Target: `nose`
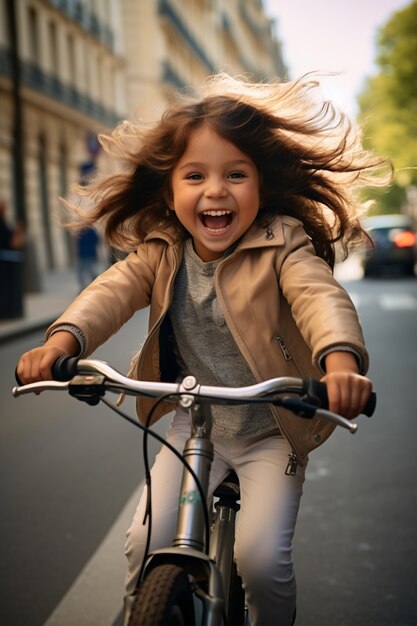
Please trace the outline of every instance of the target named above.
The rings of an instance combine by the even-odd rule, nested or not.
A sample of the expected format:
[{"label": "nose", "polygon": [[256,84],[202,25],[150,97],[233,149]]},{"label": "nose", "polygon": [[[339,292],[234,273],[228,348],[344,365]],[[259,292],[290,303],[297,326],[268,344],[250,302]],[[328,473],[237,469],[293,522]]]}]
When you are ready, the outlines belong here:
[{"label": "nose", "polygon": [[207,179],[206,185],[205,192],[206,197],[211,198],[216,198],[223,197],[227,194],[227,190],[224,181],[222,177],[218,176],[214,177],[214,176]]}]

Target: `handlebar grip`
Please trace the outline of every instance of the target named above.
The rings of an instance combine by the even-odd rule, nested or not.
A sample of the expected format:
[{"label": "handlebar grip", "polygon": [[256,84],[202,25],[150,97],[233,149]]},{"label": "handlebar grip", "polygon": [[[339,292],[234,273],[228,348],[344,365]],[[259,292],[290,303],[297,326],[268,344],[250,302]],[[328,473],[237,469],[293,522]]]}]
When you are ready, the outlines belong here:
[{"label": "handlebar grip", "polygon": [[[59,357],[52,366],[51,371],[53,380],[63,382],[67,381],[73,378],[77,373],[77,366],[79,359],[78,357],[72,357],[66,356],[64,357]],[[22,382],[19,377],[17,373],[17,366],[15,369],[15,378],[18,385],[21,386]]]},{"label": "handlebar grip", "polygon": [[[56,380],[60,382],[64,382],[73,378],[77,373],[77,365],[80,357],[66,356],[60,356],[55,362],[52,366],[51,371],[53,380]],[[16,381],[19,386],[23,384],[19,377],[17,373],[17,365],[14,374]]]},{"label": "handlebar grip", "polygon": [[[306,380],[306,392],[309,400],[318,404],[323,408],[328,409],[328,400],[326,384],[314,379],[310,378]],[[376,393],[372,392],[364,408],[363,414],[369,417],[373,416],[376,406]]]},{"label": "handlebar grip", "polygon": [[66,356],[64,357],[59,357],[52,366],[51,370],[52,374],[54,380],[63,382],[72,379],[77,373],[77,367],[79,359],[78,357],[70,357]]}]

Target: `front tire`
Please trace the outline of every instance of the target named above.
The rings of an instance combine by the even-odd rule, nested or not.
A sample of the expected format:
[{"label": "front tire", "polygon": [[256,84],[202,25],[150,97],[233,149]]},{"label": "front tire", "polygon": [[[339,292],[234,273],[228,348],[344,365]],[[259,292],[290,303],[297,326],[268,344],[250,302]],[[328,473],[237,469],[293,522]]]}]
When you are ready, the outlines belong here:
[{"label": "front tire", "polygon": [[136,594],[136,598],[131,610],[128,626],[195,626],[193,595],[187,573],[181,568],[174,565],[167,564],[159,566],[152,570],[139,587]]}]

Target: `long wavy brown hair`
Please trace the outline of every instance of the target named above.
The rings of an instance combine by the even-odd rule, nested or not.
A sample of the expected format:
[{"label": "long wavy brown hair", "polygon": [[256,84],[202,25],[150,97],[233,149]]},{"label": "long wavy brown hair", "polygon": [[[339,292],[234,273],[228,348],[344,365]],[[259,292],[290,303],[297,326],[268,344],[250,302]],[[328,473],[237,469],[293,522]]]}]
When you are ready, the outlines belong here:
[{"label": "long wavy brown hair", "polygon": [[387,185],[391,177],[391,163],[363,149],[360,130],[329,102],[319,98],[312,89],[319,84],[308,76],[296,81],[286,82],[254,83],[220,73],[207,79],[197,97],[180,94],[157,123],[150,125],[125,121],[118,125],[110,136],[100,136],[100,141],[105,151],[122,164],[122,171],[95,182],[79,190],[80,194],[90,196],[94,208],[83,215],[83,224],[101,222],[108,245],[124,251],[134,249],[151,231],[175,227],[179,234],[186,234],[175,215],[168,207],[172,171],[184,152],[191,133],[201,125],[208,124],[221,136],[234,144],[254,161],[260,174],[262,204],[257,217],[258,223],[267,229],[277,214],[291,215],[301,220],[319,255],[333,268],[337,241],[345,257],[350,243],[367,237],[359,221],[364,208],[360,193],[362,187]]}]

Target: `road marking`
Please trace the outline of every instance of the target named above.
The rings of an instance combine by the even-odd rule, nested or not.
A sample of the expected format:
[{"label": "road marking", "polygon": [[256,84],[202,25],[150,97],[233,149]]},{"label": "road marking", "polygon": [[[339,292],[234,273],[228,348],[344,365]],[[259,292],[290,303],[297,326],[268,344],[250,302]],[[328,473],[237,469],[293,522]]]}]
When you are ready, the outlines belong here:
[{"label": "road marking", "polygon": [[386,310],[413,310],[417,309],[417,299],[409,294],[387,294],[379,296],[379,303],[381,307]]},{"label": "road marking", "polygon": [[378,306],[382,309],[391,311],[412,310],[417,310],[417,299],[415,296],[408,294],[389,294],[375,295],[375,297],[369,294],[360,294],[356,292],[350,292],[349,294],[353,303],[357,309],[363,308],[367,305],[374,305]]},{"label": "road marking", "polygon": [[84,626],[111,626],[115,621],[121,609],[124,592],[124,581],[127,565],[124,550],[125,533],[131,522],[143,485],[141,485],[130,498],[106,536],[69,590],[47,620],[43,626],[73,626],[78,623]]}]

